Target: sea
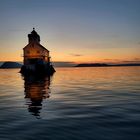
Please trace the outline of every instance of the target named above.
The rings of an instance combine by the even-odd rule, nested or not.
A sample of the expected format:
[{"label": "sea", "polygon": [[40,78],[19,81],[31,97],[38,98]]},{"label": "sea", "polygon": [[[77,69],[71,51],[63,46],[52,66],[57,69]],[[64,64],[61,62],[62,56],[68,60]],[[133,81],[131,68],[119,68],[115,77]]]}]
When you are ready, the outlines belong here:
[{"label": "sea", "polygon": [[0,69],[0,140],[140,140],[140,67],[87,67],[82,68],[74,67],[62,67],[60,68],[56,68],[56,73],[52,76],[30,76],[24,77],[19,73],[19,69]]}]

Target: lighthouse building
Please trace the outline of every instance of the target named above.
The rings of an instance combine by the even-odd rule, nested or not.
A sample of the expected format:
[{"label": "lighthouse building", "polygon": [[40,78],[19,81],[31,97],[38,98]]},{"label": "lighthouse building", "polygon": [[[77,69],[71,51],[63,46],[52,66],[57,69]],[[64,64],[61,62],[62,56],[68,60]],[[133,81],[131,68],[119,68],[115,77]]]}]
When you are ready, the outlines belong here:
[{"label": "lighthouse building", "polygon": [[21,69],[21,73],[27,74],[30,73],[34,72],[38,74],[40,71],[40,73],[44,72],[42,73],[47,73],[49,74],[55,72],[54,68],[53,67],[50,63],[50,61],[49,50],[48,50],[43,46],[40,44],[40,37],[37,32],[36,32],[34,28],[33,27],[33,31],[29,34],[28,35],[28,43],[23,49],[23,55],[24,59],[22,68]]},{"label": "lighthouse building", "polygon": [[28,45],[27,45],[23,48],[24,58],[24,65],[28,66],[29,64],[29,66],[33,65],[37,63],[46,63],[44,62],[49,63],[50,61],[49,50],[48,50],[40,44],[40,37],[37,33],[33,27],[33,31],[29,34],[28,35],[28,43],[29,41]]}]

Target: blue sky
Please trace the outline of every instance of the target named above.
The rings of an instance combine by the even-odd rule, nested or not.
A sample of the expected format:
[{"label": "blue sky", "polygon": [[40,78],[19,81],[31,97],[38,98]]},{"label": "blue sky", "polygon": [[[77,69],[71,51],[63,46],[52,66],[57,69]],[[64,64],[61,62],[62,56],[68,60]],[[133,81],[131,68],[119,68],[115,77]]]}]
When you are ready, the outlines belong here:
[{"label": "blue sky", "polygon": [[41,44],[51,51],[53,61],[66,61],[83,62],[90,61],[88,62],[101,61],[131,61],[140,60],[140,53],[139,55],[140,47],[140,0],[0,0],[0,57],[0,61],[7,60],[23,60],[20,56],[22,53],[22,49],[27,43],[27,34],[31,32],[33,27],[35,27],[37,32],[41,35]]}]

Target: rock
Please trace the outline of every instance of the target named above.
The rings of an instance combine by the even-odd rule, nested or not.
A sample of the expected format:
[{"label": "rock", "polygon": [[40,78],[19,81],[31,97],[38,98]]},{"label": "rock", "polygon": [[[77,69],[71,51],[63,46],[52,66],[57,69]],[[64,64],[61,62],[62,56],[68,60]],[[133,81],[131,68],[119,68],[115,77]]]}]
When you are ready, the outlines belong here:
[{"label": "rock", "polygon": [[6,61],[8,62],[4,62],[1,66],[0,68],[21,68],[22,65],[16,62]]}]

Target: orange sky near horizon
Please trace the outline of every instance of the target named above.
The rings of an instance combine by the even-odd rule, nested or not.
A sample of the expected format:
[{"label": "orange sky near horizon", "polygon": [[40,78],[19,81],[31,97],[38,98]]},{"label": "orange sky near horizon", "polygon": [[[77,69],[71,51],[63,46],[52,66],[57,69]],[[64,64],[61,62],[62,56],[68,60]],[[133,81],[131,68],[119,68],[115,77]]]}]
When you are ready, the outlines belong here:
[{"label": "orange sky near horizon", "polygon": [[[120,63],[125,61],[131,62],[129,61],[136,62],[140,62],[140,54],[139,56],[140,48],[134,49],[132,47],[125,49],[127,48],[99,48],[101,47],[97,48],[94,49],[94,47],[90,49],[85,47],[84,46],[79,49],[78,47],[73,50],[64,46],[66,46],[66,44],[61,44],[61,46],[57,46],[58,45],[53,42],[49,43],[45,46],[45,44],[44,46],[48,49],[50,50],[51,60],[54,62],[66,62],[85,63],[91,63],[100,62],[111,63],[109,62],[116,63]],[[18,45],[18,42],[17,45],[19,46],[15,47],[16,43],[15,44],[12,42],[14,46],[14,48],[10,47],[6,47],[9,48],[5,50],[6,46],[0,50],[0,61],[23,61],[23,60],[22,53],[23,55],[22,49],[25,45],[25,42]],[[58,48],[56,49],[55,45]],[[9,44],[10,46],[10,43],[6,43]],[[48,48],[46,47],[47,46],[50,48]],[[52,45],[52,49],[51,47]]]},{"label": "orange sky near horizon", "polygon": [[[39,32],[37,31],[39,34],[41,38],[41,42],[40,43],[49,50],[50,50],[51,60],[54,62],[64,62],[85,63],[94,63],[98,62],[103,63],[101,62],[108,63],[113,63],[132,62],[140,62],[140,45],[139,43],[129,42],[124,42],[120,40],[119,41],[114,40],[111,38],[107,40],[101,38],[101,41],[94,39],[78,40],[77,42],[75,38],[71,41],[66,37],[60,37],[56,38],[53,36],[46,35],[43,31]],[[25,30],[22,34],[22,32],[17,34],[15,33],[11,35],[9,35],[9,41],[8,39],[5,43],[5,40],[1,40],[0,43],[0,61],[23,61],[23,56],[22,58],[23,53],[23,49],[28,43],[28,39],[27,35],[31,32],[25,32]]]},{"label": "orange sky near horizon", "polygon": [[53,62],[64,62],[87,63],[103,62],[108,63],[112,62],[115,63],[129,62],[136,63],[140,63],[140,22],[140,10],[139,6],[140,2],[137,0],[130,1],[122,0],[113,1],[109,0],[79,0],[72,0],[68,1],[64,0],[43,0],[37,1],[31,0],[27,3],[23,0],[16,0],[8,1],[0,1],[0,18],[1,22],[0,31],[0,61],[24,61],[22,56],[23,52],[22,48],[28,44],[28,35],[32,30],[33,26],[40,36],[41,40],[41,44],[49,50]]}]

